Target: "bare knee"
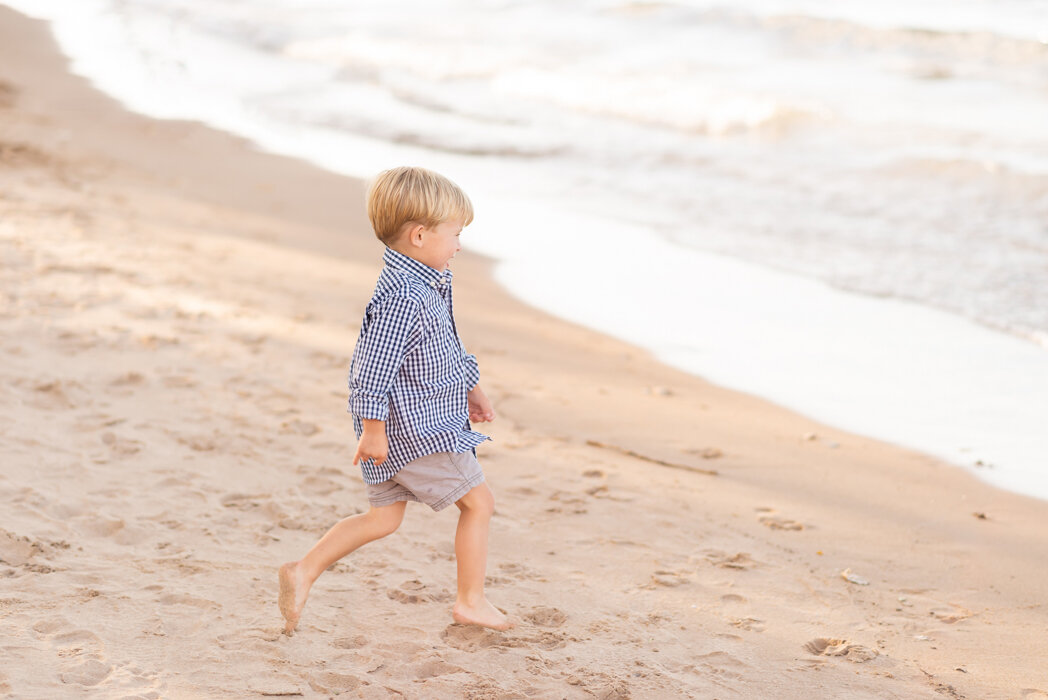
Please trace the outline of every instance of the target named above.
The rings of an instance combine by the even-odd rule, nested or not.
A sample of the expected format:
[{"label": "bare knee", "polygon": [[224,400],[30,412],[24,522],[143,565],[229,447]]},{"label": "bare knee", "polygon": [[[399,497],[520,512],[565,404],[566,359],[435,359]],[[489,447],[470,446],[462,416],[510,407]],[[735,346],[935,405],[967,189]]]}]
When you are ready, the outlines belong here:
[{"label": "bare knee", "polygon": [[373,507],[363,516],[368,520],[372,533],[378,538],[388,536],[397,530],[403,519],[406,503],[402,501],[389,506]]},{"label": "bare knee", "polygon": [[494,513],[495,502],[493,494],[486,484],[482,483],[472,489],[456,503],[462,512],[481,517],[490,518]]}]

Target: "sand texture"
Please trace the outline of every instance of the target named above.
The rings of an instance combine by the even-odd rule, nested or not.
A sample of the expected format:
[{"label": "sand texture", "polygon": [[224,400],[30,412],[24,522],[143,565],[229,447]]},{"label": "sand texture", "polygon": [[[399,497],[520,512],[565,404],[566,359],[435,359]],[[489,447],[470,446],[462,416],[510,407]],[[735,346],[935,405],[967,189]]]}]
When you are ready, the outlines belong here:
[{"label": "sand texture", "polygon": [[361,313],[381,264],[381,250],[361,216],[361,183],[256,150],[241,140],[190,123],[153,121],[127,113],[68,72],[44,25],[0,8],[0,504],[0,694],[18,698],[244,698],[274,696],[390,698],[1048,698],[1048,504],[993,489],[959,469],[928,457],[826,427],[752,397],[727,391],[662,366],[638,349],[553,319],[512,300],[491,281],[490,262],[464,253],[455,261],[457,323],[499,414],[479,455],[496,498],[487,584],[490,600],[522,621],[505,634],[453,624],[455,508],[436,514],[413,503],[399,532],[337,563],[316,583],[295,636],[282,635],[276,567],[301,555],[334,522],[366,508],[346,401],[346,372]]}]

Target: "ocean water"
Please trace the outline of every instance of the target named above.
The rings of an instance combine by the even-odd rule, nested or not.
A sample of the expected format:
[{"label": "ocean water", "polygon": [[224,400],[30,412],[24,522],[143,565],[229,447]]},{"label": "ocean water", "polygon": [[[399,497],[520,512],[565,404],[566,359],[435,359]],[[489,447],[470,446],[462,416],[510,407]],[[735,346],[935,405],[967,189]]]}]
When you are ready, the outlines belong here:
[{"label": "ocean water", "polygon": [[463,245],[498,259],[498,279],[520,298],[556,314],[649,348],[663,360],[718,383],[772,399],[814,419],[937,455],[1003,487],[1048,499],[1048,0],[886,0],[762,0],[647,2],[596,0],[412,0],[12,0],[14,9],[50,20],[75,69],[131,108],[154,116],[196,119],[247,136],[266,149],[300,156],[337,171],[366,176],[401,162],[425,165],[449,174],[472,194],[479,214]]}]

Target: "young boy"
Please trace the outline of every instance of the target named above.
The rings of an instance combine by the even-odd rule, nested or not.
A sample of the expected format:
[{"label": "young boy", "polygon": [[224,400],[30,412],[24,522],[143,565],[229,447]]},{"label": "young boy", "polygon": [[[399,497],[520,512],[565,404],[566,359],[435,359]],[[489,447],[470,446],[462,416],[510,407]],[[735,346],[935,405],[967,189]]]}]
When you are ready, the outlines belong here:
[{"label": "young boy", "polygon": [[489,523],[495,504],[475,455],[475,447],[489,438],[471,430],[470,421],[493,421],[495,412],[480,386],[476,357],[467,353],[458,337],[453,316],[450,261],[460,249],[459,234],[473,219],[472,203],[459,187],[439,174],[420,168],[402,167],[380,173],[367,191],[367,211],[376,235],[386,245],[385,264],[366,310],[351,363],[349,407],[359,443],[352,464],[360,464],[371,508],[368,512],[344,519],[332,527],[302,559],[279,567],[279,606],[285,621],[285,634],[293,635],[312,584],[330,565],[365,544],[393,533],[402,521],[408,500],[424,502],[437,512],[454,502],[460,511],[455,541],[458,577],[457,598],[452,611],[455,622],[505,630],[514,623],[485,599],[484,587]]}]

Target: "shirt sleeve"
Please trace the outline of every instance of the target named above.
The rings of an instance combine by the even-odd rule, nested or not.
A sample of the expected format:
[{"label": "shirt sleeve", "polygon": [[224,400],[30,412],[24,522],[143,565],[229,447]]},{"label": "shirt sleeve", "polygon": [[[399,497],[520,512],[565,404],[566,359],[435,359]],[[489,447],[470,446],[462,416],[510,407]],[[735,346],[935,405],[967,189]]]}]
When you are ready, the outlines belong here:
[{"label": "shirt sleeve", "polygon": [[362,419],[387,420],[389,415],[389,393],[405,357],[420,342],[420,310],[417,302],[403,296],[393,295],[370,307],[365,314],[364,323],[355,353],[350,380],[351,391],[349,405],[350,413]]}]

